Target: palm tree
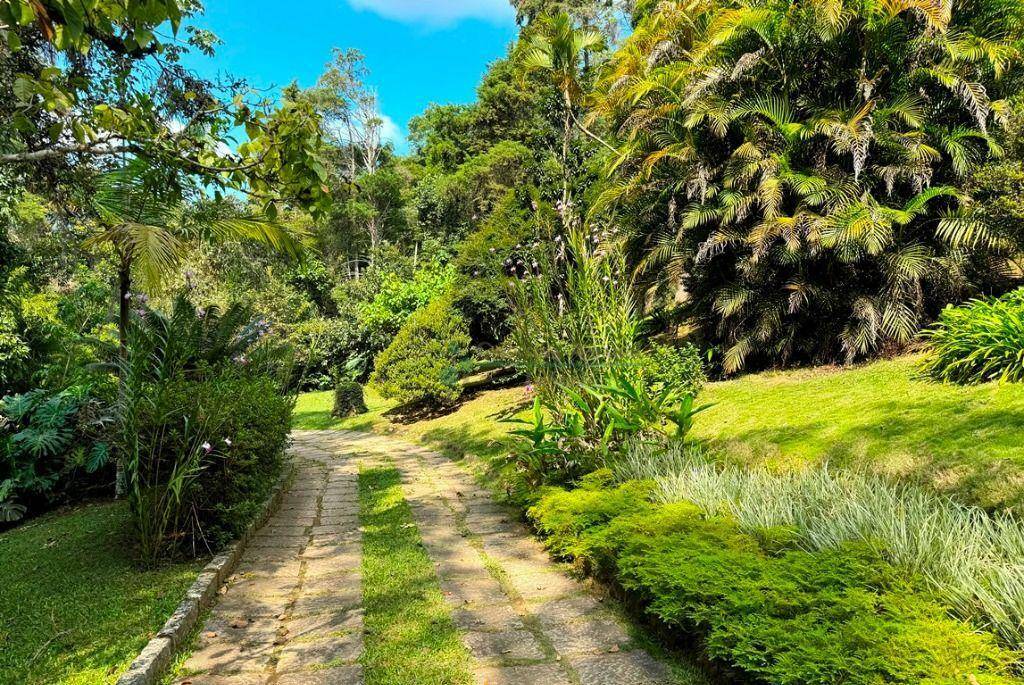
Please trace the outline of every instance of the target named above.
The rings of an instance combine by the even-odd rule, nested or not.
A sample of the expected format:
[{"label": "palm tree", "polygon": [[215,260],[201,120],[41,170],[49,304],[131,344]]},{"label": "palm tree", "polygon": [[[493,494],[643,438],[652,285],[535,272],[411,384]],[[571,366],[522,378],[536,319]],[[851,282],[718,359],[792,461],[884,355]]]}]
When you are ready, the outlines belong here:
[{"label": "palm tree", "polygon": [[[100,177],[92,203],[99,227],[99,231],[85,242],[88,246],[106,245],[113,249],[118,263],[117,297],[120,368],[125,368],[128,355],[128,330],[134,273],[141,275],[146,290],[156,290],[196,241],[244,239],[257,241],[292,255],[298,255],[301,245],[298,239],[278,223],[256,216],[239,216],[221,211],[198,209],[187,201],[202,195],[197,187],[174,171],[156,167],[138,159]],[[116,494],[120,497],[125,488],[123,460],[117,458]]]},{"label": "palm tree", "polygon": [[574,125],[591,138],[607,146],[603,140],[594,134],[579,121],[576,111],[584,97],[584,81],[591,53],[604,47],[604,38],[598,30],[575,28],[569,15],[563,12],[544,20],[540,31],[531,38],[521,63],[527,72],[542,72],[548,74],[562,97],[563,113],[563,135],[561,157],[563,173],[562,212],[568,212],[570,197],[569,185],[570,175],[568,162],[572,132]]},{"label": "palm tree", "polygon": [[182,179],[177,173],[152,166],[141,160],[135,160],[124,166],[101,176],[92,203],[99,225],[99,231],[87,240],[87,246],[107,245],[113,249],[118,261],[118,323],[120,347],[123,355],[126,343],[134,274],[142,275],[145,289],[152,291],[158,288],[165,277],[170,274],[191,245],[202,240],[222,241],[236,239],[254,240],[294,256],[302,249],[299,238],[277,223],[260,216],[237,216],[233,212],[203,211],[186,202],[200,194],[189,179]]},{"label": "palm tree", "polygon": [[599,84],[595,110],[618,135],[618,154],[608,158],[609,182],[594,211],[618,208],[638,227],[633,240],[634,264],[645,283],[666,295],[682,283],[691,296],[690,307],[708,338],[722,346],[726,371],[738,371],[755,358],[762,364],[855,359],[887,345],[904,345],[942,304],[993,280],[995,259],[1006,252],[1005,241],[969,216],[965,177],[976,163],[1000,151],[992,134],[1008,105],[997,96],[1013,86],[1002,78],[1021,53],[1024,6],[1010,0],[801,0],[775,4],[749,0],[679,0],[659,3],[612,58]]}]

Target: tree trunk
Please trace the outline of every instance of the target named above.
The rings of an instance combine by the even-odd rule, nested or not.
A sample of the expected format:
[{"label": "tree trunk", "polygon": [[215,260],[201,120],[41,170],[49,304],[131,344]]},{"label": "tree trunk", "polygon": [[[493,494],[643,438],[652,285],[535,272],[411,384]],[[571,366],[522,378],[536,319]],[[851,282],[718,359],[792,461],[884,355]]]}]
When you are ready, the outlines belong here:
[{"label": "tree trunk", "polygon": [[[119,371],[121,375],[119,382],[119,393],[124,393],[124,366],[127,362],[128,350],[127,332],[129,320],[131,285],[131,260],[129,255],[121,252],[118,278],[119,282],[117,291],[118,303],[118,314],[119,358],[121,365]],[[122,499],[126,492],[126,477],[123,456],[117,454],[115,462],[116,475],[115,480],[115,495],[116,499]]]},{"label": "tree trunk", "polygon": [[567,93],[565,96],[565,104],[566,110],[564,118],[562,157],[563,177],[562,208],[562,212],[563,222],[568,230],[569,227],[570,207],[569,209],[570,195],[569,184],[570,178],[569,163],[568,159],[571,130],[571,101]]}]

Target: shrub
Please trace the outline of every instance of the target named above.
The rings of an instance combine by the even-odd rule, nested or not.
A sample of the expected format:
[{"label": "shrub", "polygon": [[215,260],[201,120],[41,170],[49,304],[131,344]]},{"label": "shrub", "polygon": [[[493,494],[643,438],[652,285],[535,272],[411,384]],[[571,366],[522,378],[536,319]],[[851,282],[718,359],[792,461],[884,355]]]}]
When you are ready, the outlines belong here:
[{"label": "shrub", "polygon": [[404,404],[448,405],[456,401],[461,394],[460,378],[467,369],[470,341],[464,319],[452,310],[448,298],[440,298],[430,305],[412,315],[389,346],[375,359],[375,369],[371,380],[385,397],[393,398]]},{"label": "shrub", "polygon": [[189,502],[198,519],[194,537],[202,540],[212,549],[216,550],[239,536],[258,513],[280,473],[290,428],[293,398],[283,394],[278,384],[266,376],[236,377],[230,372],[207,383],[197,392],[208,392],[211,385],[216,387],[207,404],[218,400],[225,415],[217,435],[210,434],[209,441],[216,449],[206,456],[204,469]]},{"label": "shrub", "polygon": [[700,392],[707,380],[704,361],[699,349],[690,342],[678,347],[658,344],[643,352],[637,360],[639,375],[655,387],[667,387],[681,394],[697,396]]},{"label": "shrub", "polygon": [[338,380],[335,386],[334,393],[334,402],[332,415],[339,418],[343,418],[367,412],[367,407],[365,403],[363,387],[358,382],[350,380]]},{"label": "shrub", "polygon": [[649,486],[636,482],[605,490],[549,491],[529,513],[548,536],[551,547],[614,579],[645,606],[645,611],[670,628],[702,635],[708,655],[768,683],[798,685],[967,682],[968,674],[988,683],[1011,683],[1010,668],[1015,656],[997,646],[993,638],[947,617],[945,608],[915,586],[917,579],[890,565],[866,546],[848,545],[819,553],[789,548],[766,551],[756,537],[744,533],[730,517],[709,517],[692,504],[653,505],[643,497]]},{"label": "shrub", "polygon": [[732,517],[746,534],[761,535],[763,530],[788,529],[789,537],[808,550],[833,550],[851,542],[862,544],[906,571],[919,575],[958,617],[989,628],[1016,649],[1024,647],[1024,582],[1019,563],[1024,550],[1024,524],[1010,514],[988,515],[983,511],[933,494],[922,489],[892,482],[880,476],[817,467],[790,473],[714,465],[675,445],[667,449],[638,446],[615,466],[618,478],[639,478],[657,484],[652,493],[659,502],[693,502],[707,515]]},{"label": "shrub", "polygon": [[520,440],[520,447],[511,453],[510,460],[531,485],[546,482],[568,482],[591,470],[609,464],[631,440],[663,442],[670,438],[683,442],[692,428],[694,417],[708,406],[695,406],[693,396],[665,383],[652,387],[631,369],[611,371],[603,384],[582,386],[579,391],[567,387],[561,389],[561,397],[554,402],[538,396],[535,400],[531,419],[511,418],[507,422],[525,426],[509,433]]},{"label": "shrub", "polygon": [[1024,381],[1024,289],[1019,289],[996,299],[977,299],[958,307],[947,306],[941,313],[938,322],[924,333],[931,350],[923,363],[923,371],[938,380],[957,383],[978,383],[996,380],[1014,382]]},{"label": "shrub", "polygon": [[411,279],[395,272],[390,272],[384,275],[372,300],[360,306],[359,315],[360,334],[364,348],[375,353],[387,347],[412,313],[426,306],[445,292],[453,280],[454,272],[452,268],[433,265],[429,265],[415,272]]},{"label": "shrub", "polygon": [[150,311],[134,319],[129,329],[128,357],[121,364],[122,385],[117,404],[117,453],[124,466],[129,503],[143,559],[150,563],[172,551],[190,551],[194,554],[213,550],[238,534],[257,510],[277,474],[288,433],[293,398],[285,394],[282,381],[268,374],[278,366],[279,355],[265,340],[266,325],[251,321],[245,308],[231,307],[225,313],[197,310],[180,298],[169,316]]},{"label": "shrub", "polygon": [[510,338],[516,344],[519,365],[545,400],[557,400],[563,387],[572,387],[584,383],[593,385],[603,382],[610,371],[632,360],[638,353],[637,339],[640,323],[625,275],[622,253],[613,246],[598,245],[601,234],[573,231],[566,240],[559,236],[550,255],[539,260],[529,256],[509,258],[509,269],[518,279],[512,293],[514,316]]},{"label": "shrub", "polygon": [[110,450],[102,435],[107,423],[102,404],[89,387],[78,386],[57,393],[39,389],[22,394],[4,397],[0,402],[0,523],[19,519],[28,511],[50,506],[71,490],[72,483],[81,488],[86,483],[78,482],[83,475],[93,477],[107,465]]}]

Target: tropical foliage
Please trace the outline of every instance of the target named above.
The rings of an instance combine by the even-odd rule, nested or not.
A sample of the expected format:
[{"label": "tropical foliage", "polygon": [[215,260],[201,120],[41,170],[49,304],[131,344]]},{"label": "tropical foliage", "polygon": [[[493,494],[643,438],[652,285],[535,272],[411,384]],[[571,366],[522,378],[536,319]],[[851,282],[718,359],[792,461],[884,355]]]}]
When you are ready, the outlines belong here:
[{"label": "tropical foliage", "polygon": [[728,373],[753,365],[807,361],[852,360],[913,339],[922,324],[945,303],[1006,279],[1005,261],[1013,249],[1006,236],[971,213],[965,180],[978,163],[1001,152],[996,131],[1005,123],[1022,36],[1021,5],[1011,2],[808,2],[666,2],[654,4],[614,56],[602,78],[594,112],[615,132],[617,153],[608,156],[607,169],[612,180],[593,210],[619,210],[637,221],[631,240],[632,259],[646,288],[684,293],[705,337],[722,347],[721,367]]},{"label": "tropical foliage", "polygon": [[930,352],[923,364],[924,371],[939,380],[961,383],[975,383],[995,380],[1014,382],[1024,381],[1024,290],[1016,290],[999,298],[974,300],[959,307],[950,306],[942,311],[936,324],[923,333],[930,344]]}]

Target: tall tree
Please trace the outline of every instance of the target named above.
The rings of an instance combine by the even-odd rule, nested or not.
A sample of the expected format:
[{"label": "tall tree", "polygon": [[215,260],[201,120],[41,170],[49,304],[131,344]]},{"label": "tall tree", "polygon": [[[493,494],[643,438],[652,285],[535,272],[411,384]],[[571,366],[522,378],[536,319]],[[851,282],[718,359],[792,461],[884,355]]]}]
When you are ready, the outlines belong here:
[{"label": "tall tree", "polygon": [[570,222],[572,203],[570,188],[573,172],[570,166],[570,147],[574,130],[577,128],[599,143],[606,144],[579,121],[578,111],[581,107],[587,75],[589,56],[604,45],[604,38],[597,30],[576,28],[568,14],[560,13],[544,20],[542,28],[533,35],[522,59],[523,65],[527,71],[542,72],[549,76],[562,97],[562,143],[560,160],[562,165],[562,193],[560,210],[566,223]]}]

